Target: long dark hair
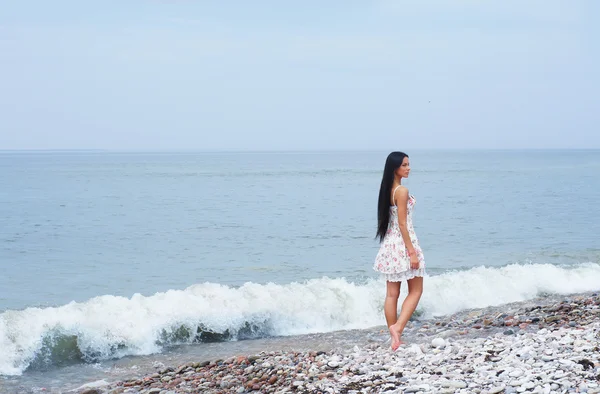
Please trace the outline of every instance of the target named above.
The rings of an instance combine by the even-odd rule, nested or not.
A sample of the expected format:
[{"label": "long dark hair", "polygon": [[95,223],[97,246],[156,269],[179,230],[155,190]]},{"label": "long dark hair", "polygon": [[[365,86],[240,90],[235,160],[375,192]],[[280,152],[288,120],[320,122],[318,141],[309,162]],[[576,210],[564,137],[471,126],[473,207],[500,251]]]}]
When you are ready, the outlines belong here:
[{"label": "long dark hair", "polygon": [[394,180],[394,174],[396,169],[400,167],[405,157],[409,157],[406,153],[397,151],[389,154],[386,160],[379,193],[378,204],[378,226],[376,238],[379,238],[379,241],[382,242],[388,229],[388,225],[390,216],[390,206],[391,190]]}]

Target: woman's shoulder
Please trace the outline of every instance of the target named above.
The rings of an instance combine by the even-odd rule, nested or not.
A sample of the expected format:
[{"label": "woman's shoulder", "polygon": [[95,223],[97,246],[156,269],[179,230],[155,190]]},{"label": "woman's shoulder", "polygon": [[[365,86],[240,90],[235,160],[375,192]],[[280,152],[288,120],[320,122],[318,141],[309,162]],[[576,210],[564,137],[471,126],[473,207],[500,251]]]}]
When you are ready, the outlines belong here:
[{"label": "woman's shoulder", "polygon": [[408,188],[406,186],[402,185],[399,185],[395,187],[393,195],[401,195],[408,196],[409,192]]},{"label": "woman's shoulder", "polygon": [[398,203],[402,203],[408,200],[409,198],[408,188],[402,185],[399,185],[394,188],[392,196],[393,205],[397,207]]}]

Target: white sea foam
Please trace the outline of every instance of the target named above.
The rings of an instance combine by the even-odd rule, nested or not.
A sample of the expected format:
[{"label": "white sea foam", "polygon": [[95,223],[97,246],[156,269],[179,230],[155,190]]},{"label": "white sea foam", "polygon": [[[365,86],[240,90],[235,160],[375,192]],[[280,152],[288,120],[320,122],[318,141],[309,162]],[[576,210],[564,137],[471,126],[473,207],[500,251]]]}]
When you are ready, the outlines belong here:
[{"label": "white sea foam", "polygon": [[[373,279],[365,284],[355,284],[342,279],[321,278],[305,282],[282,285],[249,283],[237,288],[212,283],[198,284],[183,290],[172,290],[146,297],[138,294],[128,298],[107,295],[91,299],[83,303],[72,303],[56,308],[30,308],[20,311],[6,311],[0,315],[0,375],[18,375],[33,363],[44,361],[50,363],[61,361],[54,358],[70,354],[87,360],[157,353],[167,343],[198,341],[205,338],[224,339],[270,335],[289,335],[366,328],[383,324],[382,306],[385,293],[385,283]],[[426,278],[425,289],[419,308],[427,316],[444,315],[468,308],[489,306],[530,299],[541,293],[565,294],[600,290],[600,264],[589,263],[568,267],[561,267],[547,264],[511,265],[500,268],[477,267],[466,271],[451,272]],[[58,347],[62,348],[60,352],[51,352]]]}]

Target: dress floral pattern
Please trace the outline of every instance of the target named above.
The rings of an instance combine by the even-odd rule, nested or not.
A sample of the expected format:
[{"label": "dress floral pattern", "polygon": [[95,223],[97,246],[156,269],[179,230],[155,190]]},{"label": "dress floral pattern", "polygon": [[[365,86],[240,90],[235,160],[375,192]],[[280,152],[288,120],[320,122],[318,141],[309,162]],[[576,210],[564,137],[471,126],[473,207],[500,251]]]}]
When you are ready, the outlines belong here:
[{"label": "dress floral pattern", "polygon": [[410,194],[407,206],[407,227],[411,241],[416,253],[419,263],[419,269],[410,269],[410,258],[399,228],[397,206],[390,206],[390,218],[387,232],[382,242],[374,263],[373,269],[385,275],[386,281],[396,282],[400,282],[414,278],[425,276],[425,263],[423,253],[413,226],[412,213],[417,200]]}]

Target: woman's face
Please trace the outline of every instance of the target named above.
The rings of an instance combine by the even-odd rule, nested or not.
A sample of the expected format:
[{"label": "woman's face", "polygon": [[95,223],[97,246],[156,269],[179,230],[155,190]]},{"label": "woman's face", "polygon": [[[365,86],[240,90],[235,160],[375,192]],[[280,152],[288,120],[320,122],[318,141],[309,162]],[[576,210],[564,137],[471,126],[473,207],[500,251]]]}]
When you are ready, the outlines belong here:
[{"label": "woman's face", "polygon": [[406,178],[409,176],[410,170],[410,166],[409,159],[408,157],[404,157],[402,164],[398,167],[396,171],[396,175],[401,178]]}]

